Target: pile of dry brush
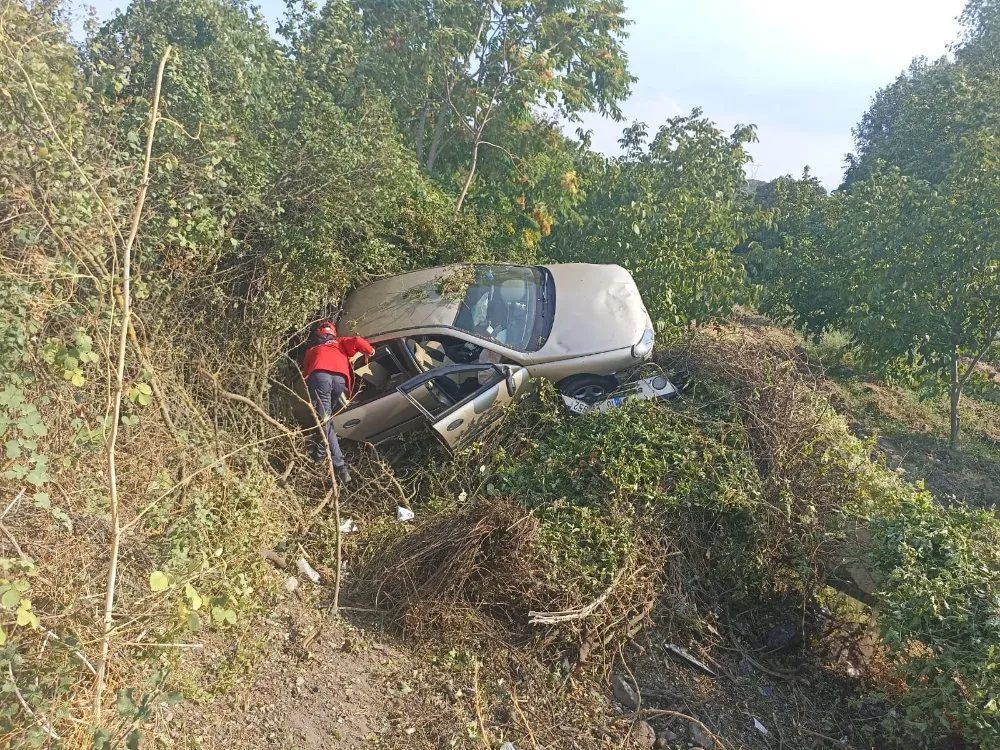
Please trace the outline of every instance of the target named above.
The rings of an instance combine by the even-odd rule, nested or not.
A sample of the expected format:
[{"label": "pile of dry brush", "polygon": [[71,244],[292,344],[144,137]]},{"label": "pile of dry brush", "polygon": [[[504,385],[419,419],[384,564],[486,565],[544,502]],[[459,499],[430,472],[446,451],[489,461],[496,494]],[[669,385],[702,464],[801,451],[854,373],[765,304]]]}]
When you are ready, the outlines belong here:
[{"label": "pile of dry brush", "polygon": [[[559,574],[533,511],[515,497],[494,497],[479,488],[469,499],[420,523],[417,530],[382,547],[367,561],[352,594],[374,603],[405,629],[420,634],[489,636],[510,643],[555,645],[560,653],[572,650],[581,661],[616,648],[655,622],[684,629],[718,604],[704,584],[712,575],[706,555],[726,534],[725,520],[668,509],[657,511],[647,526],[623,515],[621,523],[635,536],[629,553],[604,589],[573,589]],[[793,339],[766,328],[738,324],[695,331],[659,354],[657,360],[687,385],[684,405],[663,403],[664,415],[695,425],[722,424],[732,443],[752,460],[759,489],[752,517],[753,552],[775,578],[765,583],[780,589],[793,588],[804,601],[842,565],[849,536],[843,532],[841,510],[849,504],[858,479],[826,460],[847,434],[828,404],[821,376],[812,370]],[[560,430],[561,416],[540,428],[531,415],[516,415],[501,431],[507,437],[502,449],[495,436],[469,461],[468,475],[489,459],[490,450],[502,451],[504,462],[517,462],[522,454],[511,434],[541,435],[546,430]],[[804,559],[810,572],[807,578],[797,577]],[[666,477],[663,491],[669,495],[670,478]],[[726,585],[738,589],[742,582],[728,581]],[[625,496],[626,504],[640,501]]]}]

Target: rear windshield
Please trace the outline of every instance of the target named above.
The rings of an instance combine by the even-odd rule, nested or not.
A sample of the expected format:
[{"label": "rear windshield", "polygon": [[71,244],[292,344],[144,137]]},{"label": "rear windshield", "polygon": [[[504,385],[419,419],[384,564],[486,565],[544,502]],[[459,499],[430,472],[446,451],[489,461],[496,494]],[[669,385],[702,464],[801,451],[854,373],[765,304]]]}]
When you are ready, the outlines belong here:
[{"label": "rear windshield", "polygon": [[458,328],[482,338],[489,339],[509,348],[522,351],[535,351],[542,346],[551,329],[553,294],[547,272],[540,267],[498,265],[474,265],[474,282],[469,284],[454,324]]}]

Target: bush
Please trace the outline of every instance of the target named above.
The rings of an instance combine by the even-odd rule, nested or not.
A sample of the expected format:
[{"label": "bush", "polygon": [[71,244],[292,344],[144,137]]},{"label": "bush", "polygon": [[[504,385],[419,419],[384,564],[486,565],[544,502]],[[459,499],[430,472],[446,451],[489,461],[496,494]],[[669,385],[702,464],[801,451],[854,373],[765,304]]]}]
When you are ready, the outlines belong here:
[{"label": "bush", "polygon": [[[458,575],[450,595],[462,601],[464,617],[436,622],[452,635],[475,633],[525,640],[535,637],[563,651],[612,652],[642,624],[648,610],[677,631],[700,631],[721,613],[743,611],[775,597],[800,610],[828,583],[878,603],[875,614],[889,666],[880,689],[906,708],[893,730],[903,740],[929,746],[953,730],[988,747],[996,743],[997,647],[999,642],[1000,524],[991,514],[936,506],[929,494],[871,459],[873,443],[856,439],[824,400],[823,382],[811,373],[793,335],[774,336],[764,328],[700,330],[661,357],[692,381],[688,396],[680,402],[634,404],[603,414],[575,417],[564,413],[557,395],[548,390],[537,406],[520,412],[501,434],[463,456],[432,486],[439,514],[387,556],[394,568],[377,559],[367,575],[392,590],[404,590],[410,579],[448,581],[458,566],[483,571],[487,578]],[[497,547],[476,542],[440,556],[440,539],[472,541],[485,527],[477,525],[497,507],[505,508],[507,533],[525,523],[525,546],[503,541],[501,549],[517,553],[490,575]],[[596,601],[598,606],[585,618],[530,623],[529,611],[580,612]],[[410,612],[429,613],[420,583],[406,600]],[[438,473],[432,465],[420,481]],[[476,587],[493,580],[488,592]]]}]

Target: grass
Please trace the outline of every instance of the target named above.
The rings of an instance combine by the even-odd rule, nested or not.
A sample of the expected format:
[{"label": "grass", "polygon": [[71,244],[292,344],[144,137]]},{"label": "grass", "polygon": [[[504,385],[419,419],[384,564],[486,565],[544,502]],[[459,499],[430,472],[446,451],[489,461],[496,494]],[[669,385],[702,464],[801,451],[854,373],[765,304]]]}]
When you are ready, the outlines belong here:
[{"label": "grass", "polygon": [[953,453],[948,446],[949,406],[945,396],[927,398],[909,389],[866,381],[857,375],[840,376],[835,379],[842,397],[841,409],[858,432],[879,435],[878,444],[892,467],[902,468],[913,482],[921,480],[940,502],[951,503],[964,500],[977,507],[992,507],[998,500],[997,488],[1000,483],[1000,406],[980,396],[964,397],[960,412],[962,431],[961,451]]},{"label": "grass", "polygon": [[830,398],[838,412],[845,416],[856,435],[877,436],[877,445],[892,468],[902,469],[910,481],[922,482],[940,502],[947,504],[963,501],[977,507],[993,507],[1000,498],[996,489],[1000,484],[1000,393],[992,382],[982,378],[970,385],[960,406],[961,450],[956,452],[949,448],[949,403],[945,393],[932,393],[886,383],[864,370],[852,355],[849,336],[835,330],[816,338],[802,337],[798,345],[811,366],[822,371],[832,389]]}]

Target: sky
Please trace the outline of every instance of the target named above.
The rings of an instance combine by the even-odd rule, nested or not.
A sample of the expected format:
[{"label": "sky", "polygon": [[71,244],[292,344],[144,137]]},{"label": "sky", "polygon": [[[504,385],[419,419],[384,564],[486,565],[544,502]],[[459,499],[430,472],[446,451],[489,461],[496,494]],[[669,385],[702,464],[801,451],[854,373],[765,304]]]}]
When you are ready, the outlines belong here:
[{"label": "sky", "polygon": [[[727,133],[740,123],[757,125],[759,142],[749,147],[754,160],[747,175],[764,180],[787,174],[798,176],[806,165],[831,190],[841,183],[844,156],[854,148],[851,130],[868,107],[876,91],[891,82],[916,56],[940,57],[959,33],[957,20],[966,0],[627,0],[628,15],[634,22],[626,46],[632,72],[639,79],[623,109],[626,122],[618,123],[590,114],[582,124],[594,132],[594,147],[610,155],[618,152],[617,141],[625,124],[638,120],[646,123],[652,132],[669,118],[699,107]],[[259,4],[272,25],[284,8],[282,0],[264,0]],[[103,20],[124,3],[119,0],[91,0]]]},{"label": "sky", "polygon": [[[957,20],[966,0],[626,0],[633,24],[626,45],[632,72],[639,79],[623,109],[627,122],[644,121],[653,131],[667,119],[698,106],[727,133],[740,123],[757,125],[759,142],[749,147],[755,163],[748,168],[749,176],[767,180],[785,174],[800,175],[805,165],[831,190],[841,183],[844,155],[853,150],[852,128],[869,106],[876,91],[891,82],[916,56],[941,57],[960,32]],[[615,153],[623,124],[588,115],[583,126],[594,131],[594,147],[606,153]]]}]

